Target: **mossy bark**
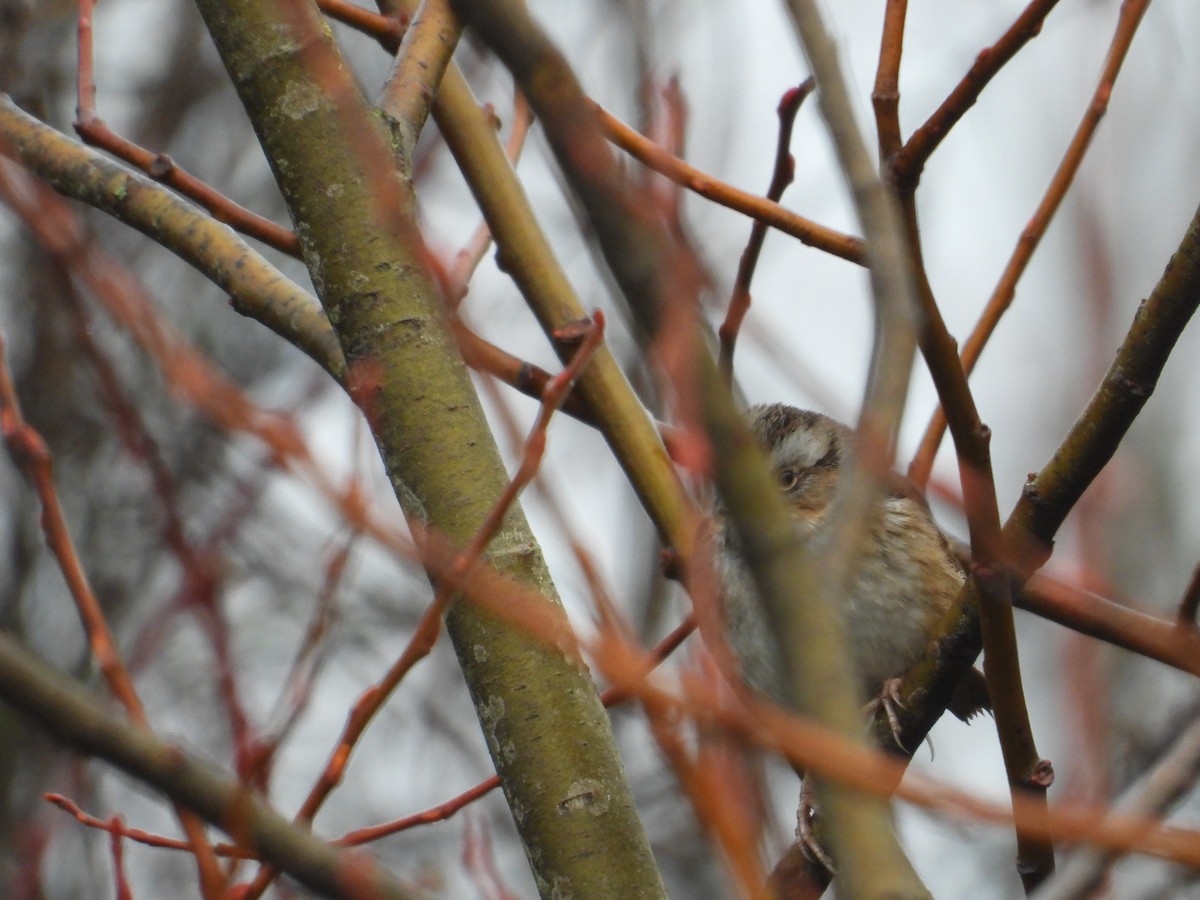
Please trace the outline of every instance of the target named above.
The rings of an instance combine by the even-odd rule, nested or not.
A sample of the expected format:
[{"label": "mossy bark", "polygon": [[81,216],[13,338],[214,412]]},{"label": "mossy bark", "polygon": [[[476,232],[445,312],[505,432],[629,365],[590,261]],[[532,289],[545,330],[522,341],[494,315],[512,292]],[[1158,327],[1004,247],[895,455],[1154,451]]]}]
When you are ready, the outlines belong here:
[{"label": "mossy bark", "polygon": [[[445,324],[439,298],[425,266],[409,188],[392,159],[383,126],[364,101],[315,8],[306,3],[276,4],[259,0],[198,0],[198,5],[248,113],[291,212],[315,286],[344,350],[357,400],[368,417],[391,481],[406,513],[463,546],[477,530],[507,481],[500,457],[464,365]],[[661,881],[627,787],[606,714],[586,669],[576,660],[465,602],[450,608],[447,625],[542,896],[633,897],[662,896]],[[487,552],[496,567],[547,596],[546,617],[563,619],[546,566],[521,511],[514,507]]]}]

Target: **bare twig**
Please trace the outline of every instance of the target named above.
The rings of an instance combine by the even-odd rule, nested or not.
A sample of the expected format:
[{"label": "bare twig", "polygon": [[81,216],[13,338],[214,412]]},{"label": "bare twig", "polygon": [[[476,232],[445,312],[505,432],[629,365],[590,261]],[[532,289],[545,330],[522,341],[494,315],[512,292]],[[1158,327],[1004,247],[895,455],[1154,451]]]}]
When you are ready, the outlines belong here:
[{"label": "bare twig", "polygon": [[1161,662],[1200,678],[1200,631],[1195,630],[1193,622],[1183,623],[1149,615],[1085,590],[1039,574],[1034,576],[1014,599],[1015,605],[1080,633]]},{"label": "bare twig", "polygon": [[[755,219],[748,242],[741,256],[725,319],[717,332],[720,340],[719,363],[726,384],[732,384],[734,350],[741,325],[750,306],[751,300],[750,287],[766,236],[767,226],[762,220]],[[789,89],[780,100],[777,111],[780,122],[773,173],[766,197],[770,201],[777,203],[794,178],[795,165],[790,150],[792,132],[796,117],[804,101],[815,87],[815,81],[809,78],[795,88]]]},{"label": "bare twig", "polygon": [[[963,369],[969,375],[1000,320],[1013,301],[1018,283],[1075,177],[1107,108],[1115,82],[1150,0],[1128,0],[1122,4],[1114,35],[1103,66],[1099,82],[1086,111],[1037,209],[1025,227],[1010,258],[979,319],[963,345],[961,356]],[[909,469],[909,476],[920,485],[927,480],[946,425],[944,412],[939,408],[932,417]],[[1053,4],[1043,3],[1042,17]],[[1040,26],[1040,19],[1029,24]]]},{"label": "bare twig", "polygon": [[293,232],[235,203],[228,197],[182,169],[166,154],[149,151],[113,132],[96,111],[96,87],[94,79],[93,28],[94,0],[80,0],[78,23],[77,101],[75,130],[86,143],[102,148],[139,169],[152,179],[166,184],[203,207],[218,221],[292,256],[299,257],[299,244]]},{"label": "bare twig", "polygon": [[[316,0],[316,5],[325,15],[374,38],[389,52],[394,53],[398,50],[407,26],[407,12],[394,15],[383,15],[375,13],[347,0]],[[417,0],[412,4],[415,9]]]},{"label": "bare twig", "polygon": [[159,739],[145,729],[109,717],[97,697],[31,655],[8,635],[0,632],[0,697],[71,748],[107,761],[229,833],[258,856],[276,865],[320,895],[336,898],[404,900],[410,896],[369,854],[336,850],[284,820],[257,795],[232,778]]},{"label": "bare twig", "polygon": [[[1126,790],[1113,808],[1113,814],[1147,817],[1164,815],[1193,789],[1200,774],[1200,720],[1193,711],[1191,721],[1155,765]],[[1114,851],[1085,846],[1069,856],[1056,875],[1033,895],[1032,900],[1080,900],[1091,895],[1118,854]]]},{"label": "bare twig", "polygon": [[1026,484],[1021,498],[1005,526],[1006,556],[1019,577],[1027,577],[1049,557],[1054,535],[1085,489],[1110,460],[1122,438],[1155,389],[1156,383],[1178,338],[1200,304],[1200,213],[1198,209],[1156,287],[1135,313],[1134,320],[1104,378],[1049,463]]},{"label": "bare twig", "polygon": [[[4,341],[0,336],[0,431],[12,457],[36,491],[42,508],[42,522],[47,544],[55,557],[73,598],[93,656],[110,690],[137,725],[147,727],[146,713],[119,652],[102,608],[92,589],[76,550],[53,481],[51,455],[41,436],[24,420],[8,366]],[[188,810],[177,806],[176,811],[197,862],[202,893],[209,900],[216,900],[225,893],[225,881],[201,824]]]},{"label": "bare twig", "polygon": [[650,168],[702,196],[763,222],[799,240],[805,244],[858,264],[865,264],[865,253],[862,240],[820,225],[783,208],[779,204],[733,187],[698,170],[665,151],[601,108],[596,106],[596,113],[607,138]]},{"label": "bare twig", "polygon": [[908,0],[888,0],[885,10],[875,84],[871,96],[875,115],[880,160],[890,160],[900,147],[902,140],[899,118],[899,71],[903,50],[903,40],[908,4]]},{"label": "bare twig", "polygon": [[1043,21],[1059,0],[1033,0],[996,43],[980,52],[969,71],[925,123],[916,130],[901,149],[884,155],[891,168],[891,179],[902,191],[915,188],[926,162],[952,128],[974,104],[991,79],[1006,65],[1025,44],[1040,33]]}]

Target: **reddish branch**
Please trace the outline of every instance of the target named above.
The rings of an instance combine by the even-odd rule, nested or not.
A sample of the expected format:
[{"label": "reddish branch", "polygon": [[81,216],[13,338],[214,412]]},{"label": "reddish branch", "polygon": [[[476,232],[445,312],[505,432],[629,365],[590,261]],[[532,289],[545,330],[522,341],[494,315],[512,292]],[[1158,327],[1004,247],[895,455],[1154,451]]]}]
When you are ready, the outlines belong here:
[{"label": "reddish branch", "polygon": [[[72,540],[53,480],[51,455],[41,436],[24,420],[8,366],[4,341],[0,336],[0,431],[14,461],[36,491],[42,508],[41,521],[47,544],[58,562],[88,638],[90,649],[110,690],[126,710],[131,720],[142,726],[148,726],[145,710],[118,651],[106,618],[88,580]],[[178,806],[177,812],[198,864],[202,891],[207,899],[223,896],[225,882],[199,820]]]},{"label": "reddish branch", "polygon": [[902,141],[898,111],[899,103],[899,70],[902,56],[904,31],[908,0],[888,0],[885,10],[875,84],[871,95],[876,121],[880,159],[889,161],[900,148]]},{"label": "reddish branch", "polygon": [[[1033,0],[995,44],[981,51],[969,71],[930,117],[893,156],[888,155],[891,179],[901,191],[915,188],[926,162],[950,130],[974,104],[991,79],[1005,66],[1026,43],[1039,34],[1044,20],[1059,0]],[[889,50],[895,54],[895,65],[899,62],[899,37],[894,37],[895,46]],[[899,0],[890,0],[888,10],[890,15]],[[885,29],[885,54],[888,34]],[[898,121],[894,129],[899,137]],[[881,72],[883,68],[883,54],[881,54]],[[903,27],[902,17],[898,27]]]},{"label": "reddish branch", "polygon": [[[767,225],[757,218],[752,226],[750,238],[741,256],[725,319],[718,332],[720,342],[719,363],[727,384],[731,383],[734,350],[740,329],[751,302],[750,287],[766,236]],[[789,90],[783,95],[778,106],[779,130],[772,178],[766,196],[769,201],[778,203],[784,191],[794,180],[795,163],[790,151],[791,137],[796,117],[805,99],[815,88],[815,81],[811,77],[797,87]]]},{"label": "reddish branch", "polygon": [[865,264],[865,253],[862,240],[820,225],[783,208],[778,204],[733,187],[689,165],[651,142],[598,106],[593,106],[601,128],[609,140],[650,168],[700,195],[758,220],[798,239],[803,243],[860,265]]},{"label": "reddish branch", "polygon": [[99,147],[138,168],[151,178],[168,185],[205,208],[216,220],[292,256],[299,257],[299,243],[293,232],[237,204],[225,195],[178,167],[168,155],[147,150],[113,132],[96,111],[96,87],[94,78],[93,31],[93,0],[79,0],[78,40],[77,103],[75,130],[86,143]]},{"label": "reddish branch", "polygon": [[[966,373],[970,374],[999,321],[1012,303],[1018,283],[1079,170],[1094,135],[1106,111],[1115,82],[1150,0],[1128,0],[1122,4],[1114,35],[1096,88],[1086,111],[1037,209],[1023,231],[1011,256],[978,321],[962,346],[961,365]],[[946,426],[944,412],[939,408],[932,417],[909,469],[909,476],[920,485],[927,480]]]},{"label": "reddish branch", "polygon": [[376,39],[389,54],[396,54],[407,27],[407,19],[401,11],[394,16],[378,14],[345,0],[316,0],[316,5],[325,15]]}]

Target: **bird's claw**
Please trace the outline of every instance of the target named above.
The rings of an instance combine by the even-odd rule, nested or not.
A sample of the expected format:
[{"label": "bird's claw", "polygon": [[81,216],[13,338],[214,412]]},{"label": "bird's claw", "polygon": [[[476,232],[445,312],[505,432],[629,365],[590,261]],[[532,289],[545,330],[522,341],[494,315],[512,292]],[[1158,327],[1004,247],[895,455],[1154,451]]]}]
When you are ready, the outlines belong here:
[{"label": "bird's claw", "polygon": [[833,861],[820,845],[812,829],[812,821],[815,814],[815,805],[810,801],[808,784],[807,779],[802,786],[799,807],[797,813],[797,824],[796,835],[797,843],[806,859],[822,866],[832,875],[836,872]]},{"label": "bird's claw", "polygon": [[897,747],[904,753],[908,752],[901,739],[901,726],[895,709],[908,709],[900,697],[899,689],[901,678],[890,678],[884,682],[878,695],[867,704],[866,709],[868,715],[874,715],[881,706],[887,718],[893,739]]}]

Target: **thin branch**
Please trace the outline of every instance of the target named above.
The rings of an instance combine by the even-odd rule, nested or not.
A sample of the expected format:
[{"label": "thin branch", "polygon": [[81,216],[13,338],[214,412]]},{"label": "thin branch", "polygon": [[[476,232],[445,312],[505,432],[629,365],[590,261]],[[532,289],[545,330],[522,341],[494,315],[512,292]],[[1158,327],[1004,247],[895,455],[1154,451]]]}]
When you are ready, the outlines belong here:
[{"label": "thin branch", "polygon": [[[963,345],[961,356],[963,369],[969,375],[1002,317],[1014,300],[1017,285],[1074,179],[1108,106],[1115,82],[1150,0],[1126,0],[1122,3],[1114,35],[1103,66],[1098,84],[1086,111],[1037,209],[1024,229],[1011,256],[978,321]],[[945,413],[939,408],[931,419],[909,469],[909,476],[920,485],[927,480],[945,428]]]},{"label": "thin branch", "polygon": [[[111,692],[123,706],[132,721],[143,728],[148,726],[145,710],[118,649],[101,606],[92,589],[76,550],[54,485],[50,452],[40,435],[23,417],[8,365],[4,339],[0,335],[0,431],[14,461],[34,488],[42,508],[41,520],[47,545],[55,556],[73,599],[87,638],[90,650]],[[190,812],[177,806],[176,812],[196,859],[202,893],[211,900],[223,896],[226,885],[201,824]]]},{"label": "thin branch", "polygon": [[751,217],[795,238],[803,243],[859,265],[866,265],[866,256],[862,239],[825,227],[798,215],[767,199],[742,191],[698,170],[670,154],[600,107],[594,106],[600,126],[609,140],[650,168],[699,195]]},{"label": "thin branch", "polygon": [[903,42],[908,0],[888,0],[884,15],[879,58],[874,86],[871,97],[875,115],[880,160],[890,160],[900,148],[902,140],[899,118],[899,71],[903,50]]},{"label": "thin branch", "polygon": [[104,711],[106,705],[99,698],[33,656],[6,633],[0,633],[0,697],[63,743],[87,755],[103,759],[230,834],[258,856],[278,866],[314,892],[333,898],[405,900],[410,896],[374,859],[365,853],[336,850],[287,822],[270,808],[262,798],[216,768],[161,740],[145,729],[116,720]]},{"label": "thin branch", "polygon": [[1018,578],[1026,577],[1048,559],[1057,530],[1087,487],[1111,459],[1123,437],[1152,394],[1175,343],[1200,304],[1200,212],[1198,208],[1158,284],[1137,311],[1132,324],[1104,378],[1081,415],[1046,466],[1025,485],[1021,498],[1005,526],[1006,555]]},{"label": "thin branch", "polygon": [[[748,242],[741,256],[725,319],[718,331],[720,343],[719,364],[726,383],[732,385],[734,351],[741,326],[751,304],[750,288],[766,236],[768,226],[761,220],[755,219]],[[773,174],[766,196],[769,201],[777,203],[794,179],[795,163],[790,151],[791,138],[796,117],[805,99],[815,89],[815,81],[811,77],[785,93],[778,104],[779,128]]]},{"label": "thin branch", "polygon": [[[1178,338],[1200,304],[1200,213],[1198,209],[1155,289],[1142,304],[1106,376],[1077,421],[1042,470],[1032,477],[1002,530],[1003,548],[1002,560],[1015,597],[1050,556],[1055,536],[1069,512],[1107,463],[1150,396]],[[980,652],[978,633],[972,624],[973,608],[969,603],[962,605],[961,619],[944,627],[937,658],[915,668],[905,676],[899,692],[902,700],[913,701],[920,693],[928,698],[928,706],[912,702],[898,712],[904,746],[915,747],[923,741],[958,679]],[[1140,643],[1154,644],[1152,626],[1139,633],[1126,626],[1130,619],[1093,602],[1086,621],[1110,634],[1115,643],[1127,639],[1135,650]],[[1066,606],[1063,615],[1074,614]]]},{"label": "thin branch", "polygon": [[316,5],[325,15],[374,38],[390,53],[396,53],[402,41],[407,25],[407,10],[394,16],[375,13],[347,0],[316,0]]},{"label": "thin branch", "polygon": [[51,185],[58,192],[103,210],[171,251],[230,294],[234,309],[261,322],[306,354],[337,379],[344,375],[345,363],[340,346],[315,298],[283,275],[231,231],[168,190],[64,136],[20,110],[6,95],[0,95],[0,154],[16,160]]},{"label": "thin branch", "polygon": [[[1163,816],[1194,788],[1200,776],[1200,720],[1193,711],[1191,721],[1155,765],[1130,785],[1112,808],[1113,814],[1143,817]],[[1091,896],[1116,858],[1117,852],[1086,846],[1069,856],[1054,878],[1033,896],[1032,900],[1077,900]]]},{"label": "thin branch", "polygon": [[203,207],[218,221],[294,257],[299,257],[299,244],[293,232],[235,203],[228,197],[177,166],[168,155],[147,150],[113,132],[96,112],[96,87],[94,77],[93,29],[94,0],[80,0],[78,21],[77,100],[75,130],[86,143],[100,147],[136,167],[156,181],[166,184]]},{"label": "thin branch", "polygon": [[1173,667],[1200,678],[1200,633],[1192,625],[1155,617],[1098,595],[1037,573],[1014,598],[1014,605],[1082,634],[1095,638]]},{"label": "thin branch", "polygon": [[927,121],[915,131],[904,146],[893,155],[889,153],[884,158],[889,160],[891,180],[902,190],[912,190],[919,180],[926,162],[952,128],[974,104],[991,79],[1006,65],[1025,44],[1040,33],[1045,18],[1059,0],[1033,0],[993,46],[981,50],[969,71]]}]

